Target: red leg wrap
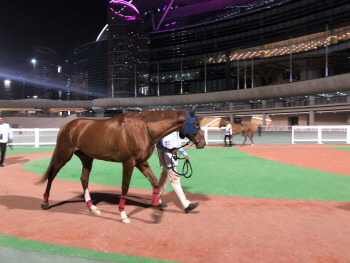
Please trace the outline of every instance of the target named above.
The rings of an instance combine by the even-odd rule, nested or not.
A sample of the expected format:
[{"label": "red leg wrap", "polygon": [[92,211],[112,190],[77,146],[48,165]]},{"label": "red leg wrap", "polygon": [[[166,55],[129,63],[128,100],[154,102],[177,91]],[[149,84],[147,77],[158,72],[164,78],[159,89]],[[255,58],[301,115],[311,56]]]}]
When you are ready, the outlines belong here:
[{"label": "red leg wrap", "polygon": [[119,210],[120,212],[124,211],[125,202],[126,200],[126,196],[125,195],[121,195],[120,201],[119,204]]},{"label": "red leg wrap", "polygon": [[154,189],[153,191],[152,206],[158,206],[160,205],[159,200],[159,191],[158,189]]},{"label": "red leg wrap", "polygon": [[49,198],[49,194],[45,193],[43,195],[44,200],[48,200]]},{"label": "red leg wrap", "polygon": [[89,201],[86,201],[86,204],[89,209],[93,206],[93,204],[91,200],[87,200]]}]

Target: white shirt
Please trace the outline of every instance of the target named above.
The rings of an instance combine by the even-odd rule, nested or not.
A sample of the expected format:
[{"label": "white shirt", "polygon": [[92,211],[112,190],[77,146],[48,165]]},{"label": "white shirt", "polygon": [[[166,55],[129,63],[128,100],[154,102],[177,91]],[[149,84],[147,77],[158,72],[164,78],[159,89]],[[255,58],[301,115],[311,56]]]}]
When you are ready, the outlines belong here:
[{"label": "white shirt", "polygon": [[[178,132],[173,132],[162,139],[161,142],[163,146],[169,149],[178,148],[178,150],[183,156],[187,156],[187,153],[182,149],[184,148],[179,148],[181,146],[181,141],[180,141]],[[164,165],[164,160],[167,167],[172,167],[172,163],[173,165],[174,166],[178,166],[178,162],[174,158],[172,154],[158,150],[160,165]]]},{"label": "white shirt", "polygon": [[226,127],[226,135],[232,135],[232,125],[230,124],[229,123]]},{"label": "white shirt", "polygon": [[0,123],[0,143],[7,143],[9,139],[12,140],[13,138],[13,134],[11,130],[10,125],[6,123],[2,123],[1,125]]}]

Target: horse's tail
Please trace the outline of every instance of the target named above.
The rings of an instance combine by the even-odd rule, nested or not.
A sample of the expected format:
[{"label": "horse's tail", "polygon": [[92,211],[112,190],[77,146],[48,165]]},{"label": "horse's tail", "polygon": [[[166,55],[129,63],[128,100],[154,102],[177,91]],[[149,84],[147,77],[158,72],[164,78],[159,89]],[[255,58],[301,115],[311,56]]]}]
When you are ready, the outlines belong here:
[{"label": "horse's tail", "polygon": [[38,184],[42,184],[44,183],[51,177],[52,173],[55,160],[56,150],[55,150],[53,154],[49,165],[46,171],[42,177],[37,183]]}]

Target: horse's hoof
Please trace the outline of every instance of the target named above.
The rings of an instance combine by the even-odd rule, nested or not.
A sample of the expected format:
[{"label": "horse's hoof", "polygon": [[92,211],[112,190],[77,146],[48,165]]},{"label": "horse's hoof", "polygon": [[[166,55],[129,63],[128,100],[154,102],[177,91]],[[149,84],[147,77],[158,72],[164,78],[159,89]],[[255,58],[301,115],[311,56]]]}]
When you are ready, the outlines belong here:
[{"label": "horse's hoof", "polygon": [[162,211],[160,208],[161,207],[152,207],[153,212],[152,212],[151,216],[154,222],[155,223],[159,223],[161,220],[163,212]]},{"label": "horse's hoof", "polygon": [[132,221],[128,218],[130,217],[126,217],[126,218],[121,219],[121,222],[124,224],[128,224]]},{"label": "horse's hoof", "polygon": [[90,210],[93,214],[98,216],[101,215],[101,211],[98,209],[90,209]]},{"label": "horse's hoof", "polygon": [[155,223],[159,223],[161,218],[159,215],[153,214],[151,216],[154,222]]},{"label": "horse's hoof", "polygon": [[251,144],[252,147],[254,144]]},{"label": "horse's hoof", "polygon": [[49,205],[43,204],[41,204],[41,209],[44,210],[48,210],[49,209]]}]

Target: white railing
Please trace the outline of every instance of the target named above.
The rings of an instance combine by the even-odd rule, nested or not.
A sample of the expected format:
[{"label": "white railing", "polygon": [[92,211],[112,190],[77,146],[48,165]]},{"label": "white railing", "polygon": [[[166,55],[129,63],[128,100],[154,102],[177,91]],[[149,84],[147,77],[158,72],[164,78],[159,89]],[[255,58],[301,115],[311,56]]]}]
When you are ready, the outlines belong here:
[{"label": "white railing", "polygon": [[262,126],[262,131],[289,131],[289,133],[292,129],[292,126]]},{"label": "white railing", "polygon": [[350,145],[350,125],[346,126],[292,126],[292,144],[295,144],[295,142],[316,142],[321,145],[323,142],[345,142]]},{"label": "white railing", "polygon": [[[31,147],[50,146],[55,146],[56,144],[57,135],[59,130],[58,128],[46,129],[42,129],[38,128],[32,129],[22,128],[24,129],[12,129],[14,135],[13,146],[27,146]],[[224,134],[225,129],[222,129],[214,127],[201,127],[206,140],[207,144],[215,144],[219,142],[221,143],[223,142]],[[185,138],[182,142],[188,142]]]},{"label": "white railing", "polygon": [[12,129],[14,136],[13,145],[16,146],[33,146],[37,148],[37,147],[49,145],[56,145],[57,133],[58,135],[59,128],[43,129],[38,128],[32,129],[22,128],[24,129]]}]

